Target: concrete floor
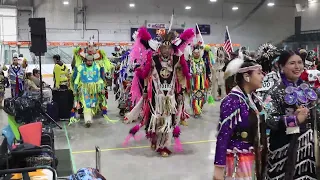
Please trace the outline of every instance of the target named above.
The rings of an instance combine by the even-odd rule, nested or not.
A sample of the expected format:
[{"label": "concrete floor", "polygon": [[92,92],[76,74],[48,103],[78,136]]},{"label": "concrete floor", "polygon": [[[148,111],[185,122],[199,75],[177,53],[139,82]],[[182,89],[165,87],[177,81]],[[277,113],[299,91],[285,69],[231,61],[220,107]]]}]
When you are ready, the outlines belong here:
[{"label": "concrete floor", "polygon": [[[139,142],[130,141],[129,147],[123,147],[122,144],[130,129],[135,124],[124,124],[121,122],[114,124],[108,124],[101,118],[96,119],[92,127],[88,129],[83,127],[82,123],[69,126],[62,122],[63,130],[55,129],[55,145],[57,149],[70,149],[72,153],[73,166],[74,170],[84,167],[95,167],[95,146],[99,146],[102,151],[101,158],[101,170],[103,175],[109,180],[162,180],[166,179],[171,180],[211,180],[213,176],[213,166],[216,138],[215,138],[218,121],[219,103],[216,102],[215,105],[205,105],[202,117],[198,119],[190,118],[188,127],[182,127],[181,141],[184,143],[184,152],[180,153],[173,153],[169,158],[163,158],[149,148],[149,142],[144,138]],[[118,115],[117,102],[115,102],[113,93],[110,91],[108,102],[108,116],[112,119],[121,119]],[[0,110],[0,116],[1,120],[0,125],[1,130],[7,124],[5,111]],[[51,79],[44,79],[47,83],[52,84]],[[10,96],[8,92],[5,96]]]}]

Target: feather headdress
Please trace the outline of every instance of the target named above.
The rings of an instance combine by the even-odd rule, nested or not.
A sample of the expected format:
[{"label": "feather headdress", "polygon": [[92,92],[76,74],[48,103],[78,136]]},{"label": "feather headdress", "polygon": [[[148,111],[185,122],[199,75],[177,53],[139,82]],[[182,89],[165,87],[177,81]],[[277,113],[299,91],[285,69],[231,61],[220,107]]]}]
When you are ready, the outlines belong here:
[{"label": "feather headdress", "polygon": [[265,43],[260,46],[259,47],[257,51],[257,62],[262,65],[262,67],[263,71],[267,73],[271,72],[272,68],[272,66],[275,62],[274,60],[278,58],[279,57],[281,52],[278,48],[273,45],[269,43]]},{"label": "feather headdress", "polygon": [[138,31],[134,33],[133,37],[135,40],[135,42],[132,48],[132,50],[130,54],[130,60],[132,61],[136,61],[140,64],[144,64],[146,60],[147,55],[149,51],[157,51],[160,46],[163,45],[168,45],[172,46],[176,54],[183,53],[188,44],[189,44],[193,41],[194,35],[195,37],[194,30],[191,28],[186,30],[178,36],[177,32],[171,31],[160,36],[158,40],[152,39],[152,37],[148,31],[146,27],[142,27],[137,30]]},{"label": "feather headdress", "polygon": [[241,51],[239,54],[239,57],[234,59],[228,63],[228,64],[225,71],[224,75],[224,79],[228,79],[227,78],[234,75],[238,73],[239,70],[244,62],[243,55]]}]

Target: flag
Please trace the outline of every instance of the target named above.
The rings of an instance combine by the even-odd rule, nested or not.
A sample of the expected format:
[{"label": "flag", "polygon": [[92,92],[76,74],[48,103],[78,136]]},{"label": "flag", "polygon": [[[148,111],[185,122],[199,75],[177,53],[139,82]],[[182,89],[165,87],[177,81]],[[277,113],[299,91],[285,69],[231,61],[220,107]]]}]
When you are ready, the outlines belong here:
[{"label": "flag", "polygon": [[230,54],[232,51],[233,53],[233,49],[230,36],[229,34],[228,27],[226,27],[225,38],[224,44],[223,47],[226,51],[227,52]]},{"label": "flag", "polygon": [[196,36],[197,44],[202,45],[204,45],[204,41],[201,33],[199,27],[197,23],[196,26]]}]

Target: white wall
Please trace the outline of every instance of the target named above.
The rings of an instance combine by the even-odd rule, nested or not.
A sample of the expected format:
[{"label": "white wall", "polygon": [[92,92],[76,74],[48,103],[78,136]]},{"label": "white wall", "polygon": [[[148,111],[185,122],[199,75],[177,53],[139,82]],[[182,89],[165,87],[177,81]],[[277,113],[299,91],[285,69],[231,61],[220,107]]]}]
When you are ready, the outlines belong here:
[{"label": "white wall", "polygon": [[0,40],[3,41],[17,41],[17,10],[12,8],[0,8]]},{"label": "white wall", "polygon": [[320,1],[318,0],[318,2],[317,3],[313,3],[309,4],[305,11],[301,12],[302,26],[302,31],[313,30],[320,30]]},{"label": "white wall", "polygon": [[[150,0],[142,0],[136,1],[136,6],[133,10],[128,8],[128,1],[124,0],[90,0],[85,2],[87,9],[87,29],[99,29],[100,33],[100,41],[130,41],[130,28],[142,26],[145,22],[167,23],[170,19],[172,8],[175,8],[174,28],[181,28],[181,24],[186,24],[186,27],[194,27],[195,23],[211,25],[211,36],[204,36],[205,43],[222,43],[224,39],[225,26],[228,25],[233,43],[239,43],[254,49],[259,45],[268,41],[277,43],[294,33],[294,20],[295,10],[294,6],[277,6],[270,8],[264,5],[251,17],[243,24],[235,29],[234,26],[239,22],[255,7],[256,3],[239,4],[239,10],[235,12],[231,11],[232,3],[219,3],[209,4],[207,0],[187,1],[182,2],[177,0],[164,0],[160,1]],[[97,31],[86,31],[83,38],[81,30],[71,30],[74,29],[82,29],[81,23],[74,23],[74,7],[76,7],[76,0],[70,1],[69,6],[64,6],[60,0],[43,0],[41,4],[40,0],[35,0],[35,4],[38,8],[35,11],[35,17],[45,17],[47,29],[47,41],[86,41],[89,37],[93,35],[97,38]],[[19,27],[19,40],[30,40],[27,24]],[[184,3],[188,2],[193,7],[188,13],[184,9]],[[20,18],[26,19],[28,16],[24,15]],[[251,0],[251,2],[256,2],[258,1]]]}]

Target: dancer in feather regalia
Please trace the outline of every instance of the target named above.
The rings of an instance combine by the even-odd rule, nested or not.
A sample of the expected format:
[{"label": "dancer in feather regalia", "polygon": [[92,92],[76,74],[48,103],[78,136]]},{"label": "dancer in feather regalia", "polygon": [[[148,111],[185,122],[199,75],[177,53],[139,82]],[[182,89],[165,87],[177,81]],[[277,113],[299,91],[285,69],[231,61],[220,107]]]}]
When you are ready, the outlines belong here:
[{"label": "dancer in feather regalia", "polygon": [[[136,87],[137,88],[134,81],[139,82],[139,79],[135,79],[136,77],[144,79],[143,90],[143,94],[131,112],[126,115],[126,119],[135,119],[139,117],[142,108],[143,119],[141,122],[130,130],[129,135],[123,144],[127,144],[130,138],[135,135],[140,128],[145,125],[147,136],[151,143],[151,148],[157,152],[163,157],[169,156],[171,152],[168,148],[170,145],[173,137],[175,140],[176,150],[181,151],[181,144],[179,138],[181,132],[179,128],[183,105],[183,92],[177,77],[177,67],[179,64],[185,77],[190,78],[188,66],[184,57],[183,54],[185,48],[192,40],[194,36],[194,32],[193,29],[186,29],[178,38],[177,33],[170,31],[167,33],[160,36],[160,42],[152,39],[146,28],[139,28],[136,38],[136,41],[130,56],[134,60],[138,59],[142,67],[136,69],[132,87]],[[131,93],[140,93],[139,89],[136,90],[132,88]],[[136,101],[136,95],[133,95],[131,100]],[[144,49],[143,53],[140,49]]]},{"label": "dancer in feather regalia", "polygon": [[[204,48],[201,44],[197,44],[193,46],[193,49],[190,62],[190,71],[192,75],[190,82],[191,87],[190,88],[191,92],[190,94],[191,106],[193,110],[194,116],[196,118],[197,118],[201,115],[203,106],[206,103],[207,99],[207,92],[209,88],[209,71],[207,74],[207,70],[210,70],[209,65],[203,57],[204,53]],[[208,69],[207,67],[208,64]]]},{"label": "dancer in feather regalia", "polygon": [[120,66],[118,71],[117,74],[118,74],[117,81],[118,87],[119,87],[116,93],[116,95],[118,102],[119,102],[118,107],[120,110],[119,114],[123,117],[126,112],[128,112],[132,109],[133,105],[131,102],[131,94],[130,96],[131,82],[133,78],[134,66],[134,64],[129,63],[129,56],[130,52],[129,50],[125,52],[124,52],[121,58]]},{"label": "dancer in feather regalia", "polygon": [[74,51],[74,60],[72,63],[73,69],[71,83],[71,87],[73,91],[75,98],[74,107],[72,110],[70,120],[70,124],[74,122],[78,122],[77,110],[83,109],[84,118],[86,127],[90,127],[94,115],[101,111],[106,120],[111,121],[107,116],[107,108],[106,93],[105,89],[106,85],[106,72],[110,72],[112,68],[112,64],[111,63],[106,56],[105,52],[102,50],[97,50],[95,45],[93,42],[89,42],[88,48],[76,48]]},{"label": "dancer in feather regalia", "polygon": [[266,74],[264,78],[262,87],[257,90],[259,96],[263,99],[265,98],[265,95],[273,85],[275,85],[280,79],[280,70],[278,64],[278,59],[281,52],[281,50],[276,48],[276,47],[269,43],[265,43],[260,46],[259,47],[257,51],[257,62],[262,65],[262,69],[265,74]]}]

